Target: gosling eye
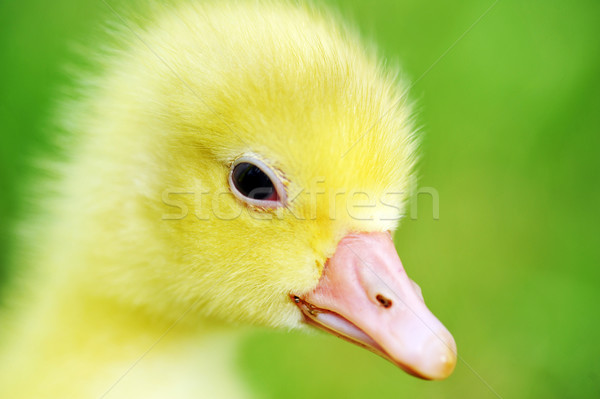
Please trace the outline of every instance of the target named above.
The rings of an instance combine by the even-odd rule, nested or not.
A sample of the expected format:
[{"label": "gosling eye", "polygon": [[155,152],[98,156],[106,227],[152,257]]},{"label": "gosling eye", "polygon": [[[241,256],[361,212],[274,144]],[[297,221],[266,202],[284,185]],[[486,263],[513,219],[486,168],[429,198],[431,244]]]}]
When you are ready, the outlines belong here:
[{"label": "gosling eye", "polygon": [[251,157],[241,157],[233,163],[229,176],[229,182],[231,190],[237,198],[248,204],[260,207],[273,208],[283,206],[285,197],[285,190],[281,181],[272,169],[259,160]]}]

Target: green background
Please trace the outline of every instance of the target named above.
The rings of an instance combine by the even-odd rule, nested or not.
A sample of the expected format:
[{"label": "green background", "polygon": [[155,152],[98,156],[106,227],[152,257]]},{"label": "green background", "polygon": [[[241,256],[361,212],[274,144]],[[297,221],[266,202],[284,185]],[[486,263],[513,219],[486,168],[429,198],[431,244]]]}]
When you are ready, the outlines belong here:
[{"label": "green background", "polygon": [[[432,201],[426,194],[418,198],[418,218],[405,220],[396,238],[398,250],[411,276],[421,285],[429,306],[454,333],[461,357],[453,376],[442,382],[425,382],[408,376],[375,355],[329,336],[257,331],[244,342],[240,356],[240,373],[266,398],[600,398],[600,310],[600,159],[600,1],[498,1],[478,23],[462,36],[494,2],[469,0],[460,2],[403,0],[369,2],[339,1],[333,6],[358,24],[363,34],[377,43],[387,58],[401,63],[407,77],[416,82],[411,95],[419,104],[418,122],[423,128],[419,186],[436,188],[440,199],[439,221],[432,218]],[[0,1],[0,276],[4,281],[9,273],[7,259],[14,244],[13,225],[27,199],[24,189],[33,173],[32,159],[51,150],[52,131],[47,128],[59,91],[70,83],[64,66],[81,62],[72,50],[75,46],[97,47],[100,22],[113,18],[102,0],[31,0],[27,2]]]}]

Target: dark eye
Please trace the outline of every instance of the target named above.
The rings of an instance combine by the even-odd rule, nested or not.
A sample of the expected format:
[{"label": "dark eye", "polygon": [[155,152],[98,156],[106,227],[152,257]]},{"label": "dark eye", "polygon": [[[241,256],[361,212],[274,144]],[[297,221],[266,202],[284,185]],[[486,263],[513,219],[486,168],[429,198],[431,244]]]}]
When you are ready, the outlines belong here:
[{"label": "dark eye", "polygon": [[277,200],[277,193],[273,183],[267,174],[258,167],[257,166],[247,162],[236,164],[232,172],[232,180],[237,190],[244,196],[251,199],[262,200]]},{"label": "dark eye", "polygon": [[239,158],[233,165],[230,175],[230,185],[233,193],[240,199],[252,205],[264,207],[276,207],[282,205],[282,196],[284,192],[282,183],[275,173],[262,162],[256,159],[252,159],[248,157]]}]

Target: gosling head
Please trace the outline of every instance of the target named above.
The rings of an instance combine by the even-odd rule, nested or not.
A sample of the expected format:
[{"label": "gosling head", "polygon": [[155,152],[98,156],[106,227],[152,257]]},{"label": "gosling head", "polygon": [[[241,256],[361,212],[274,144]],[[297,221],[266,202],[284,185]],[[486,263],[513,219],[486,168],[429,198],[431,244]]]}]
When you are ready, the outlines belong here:
[{"label": "gosling head", "polygon": [[[107,294],[144,306],[150,313],[178,315],[189,308],[188,320],[207,318],[285,328],[317,327],[376,352],[412,374],[429,380],[449,376],[456,360],[454,339],[424,304],[419,288],[407,277],[390,237],[401,216],[416,153],[409,113],[400,84],[356,38],[353,33],[315,10],[282,4],[241,4],[229,7],[192,5],[164,14],[127,44],[128,50],[111,57],[102,87],[98,88],[89,113],[96,133],[88,151],[113,162],[104,184],[128,192],[128,211],[120,215],[119,229],[106,225],[118,237],[127,231],[129,245],[121,245],[110,254],[123,262],[106,262],[102,271],[93,275],[96,282],[112,280]],[[132,251],[146,260],[127,263]]]}]

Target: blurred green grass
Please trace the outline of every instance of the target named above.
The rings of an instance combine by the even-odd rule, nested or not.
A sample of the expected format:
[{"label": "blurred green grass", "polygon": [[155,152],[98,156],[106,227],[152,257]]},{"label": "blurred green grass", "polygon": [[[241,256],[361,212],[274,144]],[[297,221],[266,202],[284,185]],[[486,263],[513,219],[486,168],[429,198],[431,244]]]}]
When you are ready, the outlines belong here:
[{"label": "blurred green grass", "polygon": [[[316,398],[495,398],[494,389],[502,398],[600,398],[600,346],[596,341],[600,325],[596,308],[600,301],[600,19],[600,1],[499,1],[441,60],[435,62],[482,14],[493,2],[421,2],[414,0],[362,1],[329,1],[360,26],[361,31],[376,42],[390,60],[400,62],[408,78],[415,80],[435,64],[413,87],[412,97],[418,100],[419,121],[424,131],[419,186],[436,188],[440,195],[440,219],[432,220],[430,198],[419,198],[419,218],[405,220],[395,240],[409,274],[422,286],[427,303],[456,336],[461,359],[452,378],[442,382],[425,382],[409,377],[376,356],[328,336],[256,332],[243,343],[239,370],[264,398]],[[25,212],[27,178],[36,175],[30,163],[35,154],[50,151],[53,132],[47,128],[59,89],[70,83],[63,66],[81,61],[71,50],[73,44],[97,46],[98,25],[112,15],[101,0],[30,0],[27,5],[8,1],[0,3],[0,273],[7,279],[7,260],[14,243],[12,232],[16,217]]]}]

